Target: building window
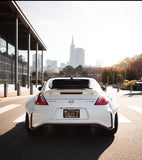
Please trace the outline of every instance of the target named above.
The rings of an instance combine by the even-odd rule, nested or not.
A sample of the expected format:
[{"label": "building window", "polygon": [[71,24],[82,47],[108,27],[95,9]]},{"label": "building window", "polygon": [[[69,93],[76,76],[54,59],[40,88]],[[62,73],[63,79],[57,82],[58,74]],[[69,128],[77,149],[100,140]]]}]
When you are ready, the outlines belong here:
[{"label": "building window", "polygon": [[6,51],[6,41],[4,39],[0,38],[0,51],[1,53],[5,53]]},{"label": "building window", "polygon": [[8,43],[8,53],[12,58],[14,56],[15,52],[15,47],[12,45]]},{"label": "building window", "polygon": [[[9,43],[7,43],[4,39],[0,38],[0,81],[1,85],[3,83],[12,83],[12,84],[14,83],[15,71],[15,47]],[[26,51],[19,51],[18,62],[18,78],[20,83],[22,83],[22,76],[26,74],[27,72],[27,63],[26,61],[27,53],[24,52]],[[21,56],[24,55],[26,56]]]}]

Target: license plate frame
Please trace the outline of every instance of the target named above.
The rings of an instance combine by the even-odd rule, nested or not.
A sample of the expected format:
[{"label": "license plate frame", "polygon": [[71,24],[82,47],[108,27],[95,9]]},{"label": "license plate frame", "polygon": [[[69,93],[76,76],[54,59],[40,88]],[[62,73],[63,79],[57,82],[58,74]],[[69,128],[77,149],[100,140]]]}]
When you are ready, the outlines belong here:
[{"label": "license plate frame", "polygon": [[78,109],[64,109],[63,112],[63,118],[80,118],[80,110]]}]

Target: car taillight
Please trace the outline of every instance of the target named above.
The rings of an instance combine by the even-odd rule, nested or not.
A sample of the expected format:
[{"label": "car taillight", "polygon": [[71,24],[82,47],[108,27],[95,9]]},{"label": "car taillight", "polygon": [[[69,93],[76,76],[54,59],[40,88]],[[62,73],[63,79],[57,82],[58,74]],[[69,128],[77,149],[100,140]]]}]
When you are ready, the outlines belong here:
[{"label": "car taillight", "polygon": [[108,102],[103,96],[99,96],[95,104],[96,105],[107,105],[108,103]]},{"label": "car taillight", "polygon": [[42,93],[39,93],[37,100],[35,103],[35,104],[40,105],[48,105],[48,103],[47,103],[45,98]]}]

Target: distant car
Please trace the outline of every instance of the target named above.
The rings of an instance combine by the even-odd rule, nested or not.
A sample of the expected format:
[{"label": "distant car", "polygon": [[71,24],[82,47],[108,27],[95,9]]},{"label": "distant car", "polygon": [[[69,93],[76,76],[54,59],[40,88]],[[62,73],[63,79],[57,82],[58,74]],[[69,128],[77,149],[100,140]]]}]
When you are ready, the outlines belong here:
[{"label": "distant car", "polygon": [[35,96],[27,102],[25,106],[26,110],[26,117],[25,121],[27,133],[31,134],[35,129],[45,125],[63,125],[67,126],[72,125],[72,126],[81,125],[88,125],[92,130],[96,128],[100,128],[104,131],[110,134],[114,134],[117,132],[118,124],[118,117],[117,112],[118,106],[115,100],[108,97],[102,89],[99,84],[96,80],[92,78],[66,77],[67,78],[52,78],[47,81],[42,88],[40,93],[36,96]]},{"label": "distant car", "polygon": [[136,82],[134,86],[133,85],[133,90],[136,91],[142,91],[142,82]]}]

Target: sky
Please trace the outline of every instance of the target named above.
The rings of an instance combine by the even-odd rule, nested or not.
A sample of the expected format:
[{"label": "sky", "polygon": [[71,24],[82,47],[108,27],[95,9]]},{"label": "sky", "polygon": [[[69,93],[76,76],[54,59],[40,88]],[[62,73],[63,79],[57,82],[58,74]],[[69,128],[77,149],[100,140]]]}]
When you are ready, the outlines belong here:
[{"label": "sky", "polygon": [[96,60],[103,60],[103,66],[110,66],[117,63],[122,59],[126,57],[131,57],[138,54],[142,54],[142,1],[16,1],[40,37],[47,47],[47,52],[44,52],[44,59],[58,60],[58,66],[60,66],[60,63],[66,63],[69,61],[70,51],[70,47],[73,35],[74,39],[75,47],[82,48],[85,50],[85,65],[96,66]]}]

